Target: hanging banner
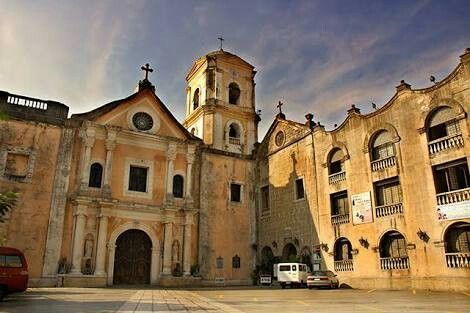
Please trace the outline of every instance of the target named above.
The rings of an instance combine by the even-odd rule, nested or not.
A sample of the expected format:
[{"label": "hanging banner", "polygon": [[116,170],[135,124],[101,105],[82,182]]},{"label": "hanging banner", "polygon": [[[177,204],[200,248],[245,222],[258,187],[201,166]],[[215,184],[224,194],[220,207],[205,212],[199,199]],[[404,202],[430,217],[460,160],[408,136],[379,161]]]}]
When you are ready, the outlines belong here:
[{"label": "hanging banner", "polygon": [[352,214],[353,224],[355,225],[373,222],[372,205],[371,199],[370,192],[363,192],[365,193],[356,194],[351,196],[352,210]]},{"label": "hanging banner", "polygon": [[447,204],[437,206],[437,214],[438,220],[448,220],[466,218],[470,218],[470,200],[459,202]]}]

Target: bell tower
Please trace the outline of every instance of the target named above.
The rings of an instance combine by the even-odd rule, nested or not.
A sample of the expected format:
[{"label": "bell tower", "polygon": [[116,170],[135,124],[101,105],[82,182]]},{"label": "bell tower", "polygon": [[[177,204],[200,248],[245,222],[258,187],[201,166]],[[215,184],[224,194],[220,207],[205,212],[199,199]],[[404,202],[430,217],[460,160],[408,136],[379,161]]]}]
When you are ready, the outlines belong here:
[{"label": "bell tower", "polygon": [[258,139],[257,134],[259,118],[255,109],[255,86],[254,77],[256,73],[253,66],[234,54],[225,51],[221,49],[210,53],[196,60],[193,64],[186,77],[187,84],[186,111],[186,117],[183,125],[194,135],[202,139],[204,143],[215,149],[247,155],[251,154]]}]

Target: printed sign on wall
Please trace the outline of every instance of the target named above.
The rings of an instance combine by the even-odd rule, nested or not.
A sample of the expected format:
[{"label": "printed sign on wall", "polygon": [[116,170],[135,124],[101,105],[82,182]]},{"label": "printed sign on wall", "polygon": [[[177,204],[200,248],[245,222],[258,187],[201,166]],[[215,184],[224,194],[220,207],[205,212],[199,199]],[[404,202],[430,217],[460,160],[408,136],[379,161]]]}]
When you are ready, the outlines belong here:
[{"label": "printed sign on wall", "polygon": [[373,222],[372,207],[370,192],[363,192],[365,193],[356,194],[351,196],[352,209],[353,219],[353,224],[356,225],[365,223],[369,223]]},{"label": "printed sign on wall", "polygon": [[470,201],[468,200],[460,202],[441,205],[437,205],[437,210],[438,220],[449,220],[454,219],[469,218],[470,216]]}]

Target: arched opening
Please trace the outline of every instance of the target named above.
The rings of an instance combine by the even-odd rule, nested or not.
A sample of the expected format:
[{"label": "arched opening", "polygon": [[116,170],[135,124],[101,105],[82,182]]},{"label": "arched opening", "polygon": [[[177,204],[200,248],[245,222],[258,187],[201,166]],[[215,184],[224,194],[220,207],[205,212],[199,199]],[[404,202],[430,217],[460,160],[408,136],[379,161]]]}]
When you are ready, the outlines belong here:
[{"label": "arched opening", "polygon": [[274,256],[273,252],[271,248],[267,246],[266,246],[261,250],[260,271],[263,273],[273,273],[274,257]]},{"label": "arched opening", "polygon": [[175,175],[173,178],[173,196],[176,198],[183,198],[184,182],[184,178],[180,175]]},{"label": "arched opening", "polygon": [[103,168],[101,164],[99,163],[94,163],[90,166],[89,185],[87,186],[97,188],[101,188],[102,180]]},{"label": "arched opening", "polygon": [[239,104],[240,90],[239,86],[235,83],[230,83],[229,86],[229,104],[237,105]]},{"label": "arched opening", "polygon": [[458,134],[460,133],[458,122],[455,120],[455,116],[453,110],[449,107],[442,107],[433,112],[429,118],[426,129],[428,141],[433,141],[442,138]]},{"label": "arched opening", "polygon": [[193,98],[193,110],[196,110],[199,106],[199,97],[200,91],[199,93],[199,88],[197,88],[194,93]]},{"label": "arched opening", "polygon": [[451,225],[446,231],[444,237],[446,260],[447,266],[451,268],[460,268],[469,267],[470,261],[470,223],[464,222],[458,222]]},{"label": "arched opening", "polygon": [[329,162],[328,163],[329,175],[336,174],[344,171],[343,162],[343,153],[340,148],[335,148],[330,154]]},{"label": "arched opening", "polygon": [[383,235],[380,241],[379,248],[380,257],[381,261],[381,268],[386,270],[395,269],[408,269],[409,265],[406,241],[404,237],[400,232],[396,231],[389,231]]},{"label": "arched opening", "polygon": [[152,250],[152,244],[151,240],[143,230],[132,229],[124,232],[117,238],[114,262],[113,284],[150,284],[150,279],[151,258]]},{"label": "arched opening", "polygon": [[470,253],[470,223],[462,222],[457,222],[450,226],[447,230],[444,237],[445,245],[445,253]]},{"label": "arched opening", "polygon": [[240,134],[241,136],[240,126],[236,123],[231,123],[229,126],[228,131],[228,135],[229,143],[232,144],[240,145],[241,143]]},{"label": "arched opening", "polygon": [[334,260],[336,261],[340,261],[351,260],[352,258],[352,246],[349,240],[345,238],[340,238],[335,242],[334,251]]},{"label": "arched opening", "polygon": [[285,245],[282,252],[282,261],[285,262],[296,262],[298,261],[297,254],[297,250],[295,246],[291,243],[289,243]]},{"label": "arched opening", "polygon": [[391,135],[389,131],[382,130],[377,133],[373,138],[371,144],[371,157],[373,161],[378,160],[384,159],[395,155],[394,148]]},{"label": "arched opening", "polygon": [[190,131],[192,135],[195,135],[196,137],[197,133],[197,129],[194,127],[192,127]]}]

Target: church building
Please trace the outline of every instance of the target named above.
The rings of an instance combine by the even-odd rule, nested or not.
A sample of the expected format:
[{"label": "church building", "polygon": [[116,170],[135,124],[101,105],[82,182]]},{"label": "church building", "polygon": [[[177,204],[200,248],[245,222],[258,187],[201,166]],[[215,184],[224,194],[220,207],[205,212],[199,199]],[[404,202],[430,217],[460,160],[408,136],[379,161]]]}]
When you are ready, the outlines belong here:
[{"label": "church building", "polygon": [[87,112],[68,116],[68,108],[65,104],[0,91],[0,110],[9,116],[0,123],[0,192],[10,189],[19,193],[18,202],[0,224],[0,237],[5,245],[20,248],[29,262],[30,286],[102,286],[144,284],[164,286],[251,285],[253,274],[273,274],[273,264],[286,261],[306,263],[312,270],[327,269],[337,273],[341,284],[359,288],[464,290],[470,282],[470,128],[468,114],[470,107],[470,49],[465,50],[456,69],[447,77],[425,89],[413,89],[404,80],[397,86],[395,95],[385,104],[367,115],[352,104],[343,123],[329,131],[308,112],[305,122],[289,120],[278,105],[279,111],[264,138],[258,143],[258,124],[260,120],[255,103],[255,71],[252,65],[235,55],[220,49],[197,59],[186,75],[186,116],[181,124],[158,96],[158,89],[149,80],[150,65],[142,66],[146,77],[139,82],[135,93]]}]

